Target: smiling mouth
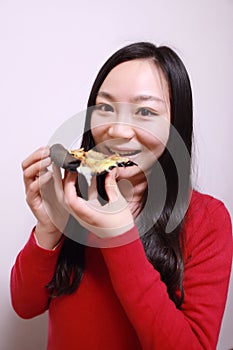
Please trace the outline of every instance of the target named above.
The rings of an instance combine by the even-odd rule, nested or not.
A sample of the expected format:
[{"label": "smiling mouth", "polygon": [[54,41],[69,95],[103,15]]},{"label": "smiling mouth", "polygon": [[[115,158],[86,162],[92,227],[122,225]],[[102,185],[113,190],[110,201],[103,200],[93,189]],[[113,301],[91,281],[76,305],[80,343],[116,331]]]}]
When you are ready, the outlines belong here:
[{"label": "smiling mouth", "polygon": [[108,150],[108,153],[112,154],[110,155],[116,154],[120,155],[122,157],[130,157],[130,158],[140,153],[142,151],[138,150],[131,150],[133,151],[127,150],[118,150],[110,148],[106,146],[107,152]]}]

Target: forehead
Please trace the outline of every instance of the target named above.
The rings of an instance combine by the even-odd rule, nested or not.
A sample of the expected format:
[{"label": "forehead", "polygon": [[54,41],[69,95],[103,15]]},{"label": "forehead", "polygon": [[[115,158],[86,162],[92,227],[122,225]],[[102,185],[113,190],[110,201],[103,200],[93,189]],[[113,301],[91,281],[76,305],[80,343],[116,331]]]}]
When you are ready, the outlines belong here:
[{"label": "forehead", "polygon": [[159,66],[151,59],[136,59],[129,61],[125,62],[118,65],[111,70],[100,87],[99,92],[103,91],[111,94],[118,93],[122,96],[126,96],[130,94],[136,95],[145,94],[155,95],[161,98],[163,97],[169,98],[169,91],[167,82],[163,72]]}]

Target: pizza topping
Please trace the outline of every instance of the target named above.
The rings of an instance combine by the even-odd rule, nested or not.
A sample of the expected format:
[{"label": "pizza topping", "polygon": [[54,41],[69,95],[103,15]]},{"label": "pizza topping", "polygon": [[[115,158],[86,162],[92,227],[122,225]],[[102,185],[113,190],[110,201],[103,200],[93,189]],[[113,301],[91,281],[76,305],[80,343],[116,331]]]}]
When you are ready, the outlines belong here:
[{"label": "pizza topping", "polygon": [[[109,156],[99,152],[92,150],[86,151],[82,148],[75,150],[68,150],[64,148],[61,144],[55,144],[50,147],[50,156],[52,161],[57,165],[62,168],[66,169],[68,171],[82,174],[90,187],[92,176],[96,176],[98,197],[99,201],[103,205],[109,200],[105,188],[105,178],[107,174],[111,170],[116,167],[126,167],[130,166],[137,165],[127,157],[123,157],[116,153]],[[83,197],[83,193],[86,191],[81,191],[78,176],[75,184],[77,195]]]},{"label": "pizza topping", "polygon": [[[75,172],[88,173],[92,175],[96,175],[101,174],[107,172],[111,170],[115,167],[126,167],[136,165],[135,163],[131,161],[128,157],[123,157],[116,153],[109,156],[99,152],[93,151],[95,150],[84,151],[84,147],[76,150],[67,150],[60,144],[56,144],[50,147],[50,156],[53,162],[59,166],[69,171]],[[88,170],[83,168],[89,168]]]}]

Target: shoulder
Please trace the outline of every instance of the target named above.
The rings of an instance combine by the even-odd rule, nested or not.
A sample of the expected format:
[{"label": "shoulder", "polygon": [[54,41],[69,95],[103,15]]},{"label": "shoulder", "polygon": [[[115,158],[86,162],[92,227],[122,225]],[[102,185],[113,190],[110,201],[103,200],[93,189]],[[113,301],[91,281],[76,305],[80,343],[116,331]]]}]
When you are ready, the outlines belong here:
[{"label": "shoulder", "polygon": [[231,222],[230,215],[227,209],[222,201],[210,195],[201,193],[197,191],[193,190],[190,197],[190,201],[188,209],[186,216],[187,222],[194,221],[197,223],[203,220],[207,222],[215,224],[217,219],[223,221],[221,220],[226,220],[230,223]]},{"label": "shoulder", "polygon": [[198,192],[193,189],[188,210],[185,219],[185,245],[188,250],[203,249],[213,250],[214,251],[226,248],[230,256],[232,253],[232,227],[230,215],[223,202],[212,196]]}]

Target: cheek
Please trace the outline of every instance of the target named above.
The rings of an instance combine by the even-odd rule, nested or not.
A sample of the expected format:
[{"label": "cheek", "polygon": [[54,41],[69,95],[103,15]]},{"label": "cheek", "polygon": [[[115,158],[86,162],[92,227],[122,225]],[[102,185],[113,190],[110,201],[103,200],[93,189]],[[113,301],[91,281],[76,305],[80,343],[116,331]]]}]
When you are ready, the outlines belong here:
[{"label": "cheek", "polygon": [[137,136],[139,137],[141,142],[144,146],[146,148],[150,151],[157,154],[165,149],[169,136],[169,130],[170,128],[168,123],[165,124],[160,124],[155,127],[151,127],[149,131],[145,131],[140,133],[141,134]]},{"label": "cheek", "polygon": [[106,135],[106,130],[107,132],[106,128],[107,130],[106,126],[94,126],[92,123],[91,126],[91,130],[94,140],[96,144],[100,142],[104,139],[104,135]]}]

